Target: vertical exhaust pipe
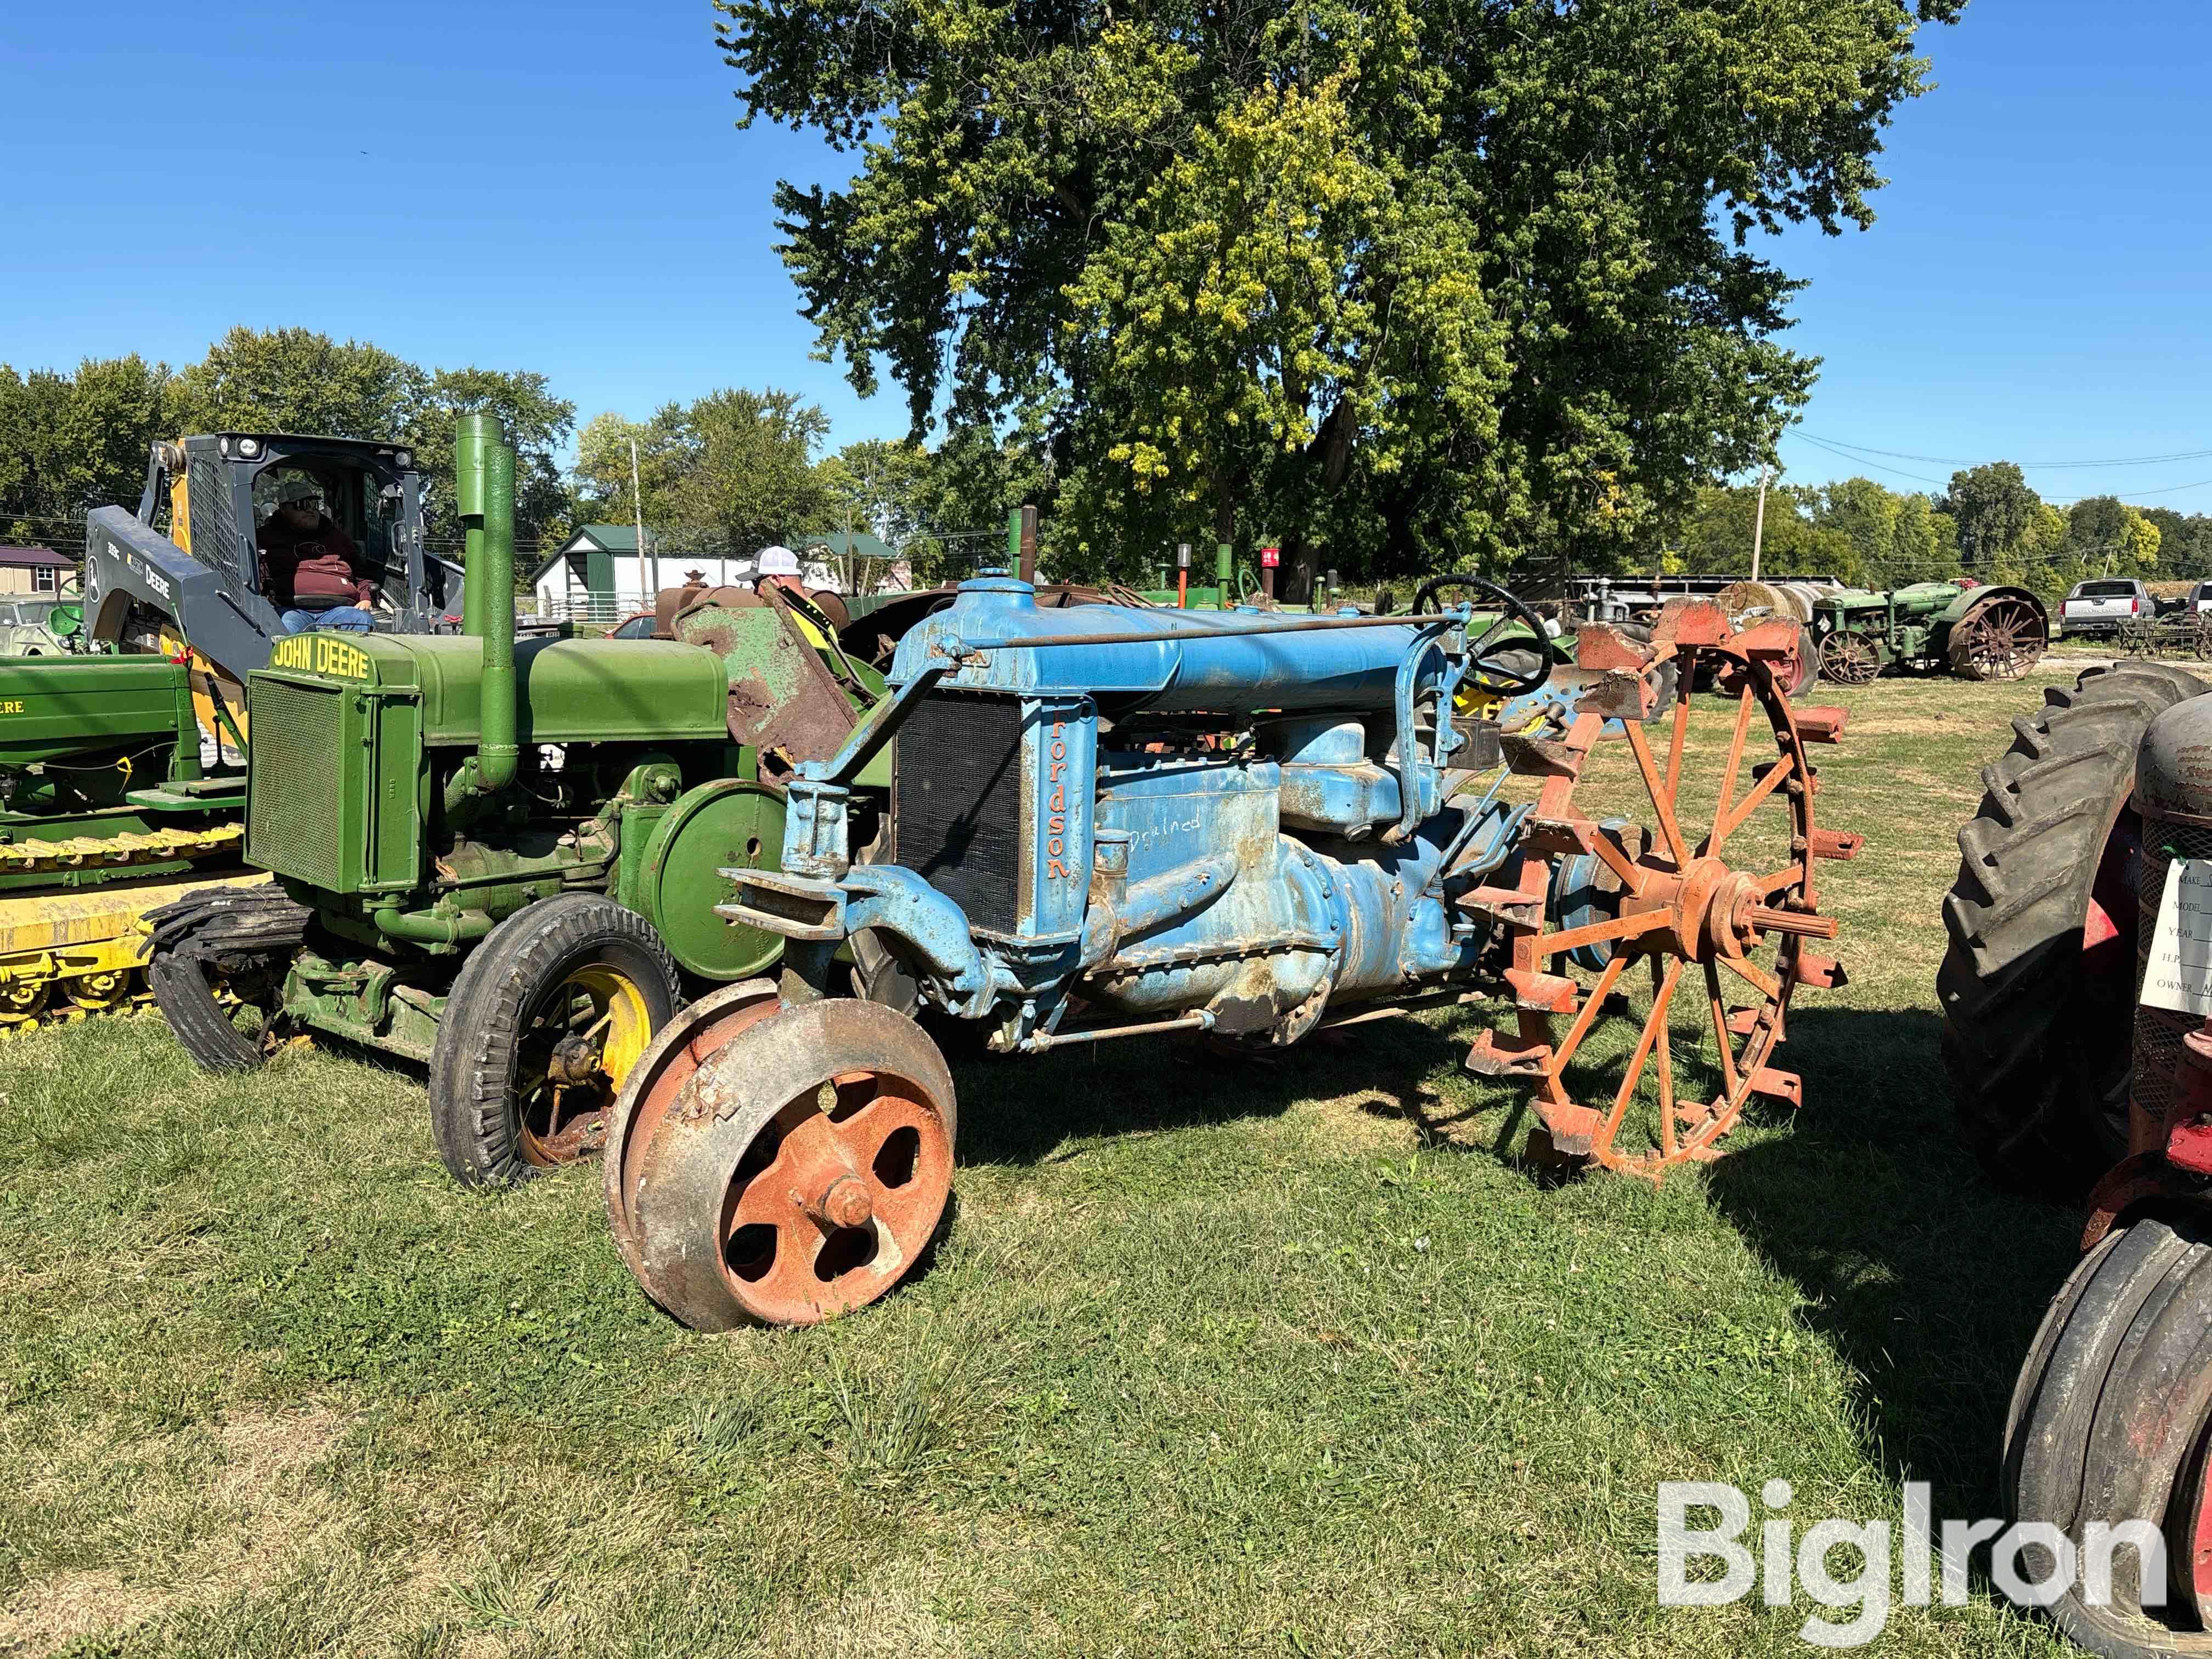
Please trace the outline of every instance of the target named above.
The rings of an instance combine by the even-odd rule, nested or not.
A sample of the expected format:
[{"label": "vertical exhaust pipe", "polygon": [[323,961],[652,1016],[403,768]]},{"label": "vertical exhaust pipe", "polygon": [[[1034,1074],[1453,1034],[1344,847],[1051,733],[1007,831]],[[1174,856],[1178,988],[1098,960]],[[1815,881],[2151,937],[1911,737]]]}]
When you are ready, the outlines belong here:
[{"label": "vertical exhaust pipe", "polygon": [[464,595],[464,631],[483,642],[478,752],[456,774],[447,791],[448,807],[457,807],[466,795],[492,793],[512,784],[519,766],[515,678],[514,585],[515,454],[497,417],[478,414],[462,417],[456,435],[456,495],[467,550]]},{"label": "vertical exhaust pipe", "polygon": [[494,417],[468,414],[459,420],[455,441],[456,503],[464,533],[463,634],[480,639],[483,630],[482,608],[483,545],[484,459],[489,441],[496,441],[500,425]]}]

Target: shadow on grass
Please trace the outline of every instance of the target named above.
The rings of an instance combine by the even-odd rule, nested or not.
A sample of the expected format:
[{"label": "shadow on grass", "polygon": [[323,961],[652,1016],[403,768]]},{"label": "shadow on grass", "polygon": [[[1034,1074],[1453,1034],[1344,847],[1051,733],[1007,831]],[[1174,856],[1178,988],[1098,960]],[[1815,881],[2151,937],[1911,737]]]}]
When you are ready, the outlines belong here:
[{"label": "shadow on grass", "polygon": [[959,1103],[959,1160],[962,1164],[1036,1164],[1071,1140],[1279,1116],[1301,1101],[1362,1093],[1384,1096],[1364,1108],[1378,1115],[1406,1121],[1429,1134],[1436,1091],[1423,1085],[1456,1068],[1467,1050],[1472,1028],[1438,1027],[1409,1018],[1382,1022],[1339,1033],[1320,1033],[1286,1050],[1248,1054],[1218,1050],[1189,1038],[1109,1042],[1037,1059],[1016,1056],[955,1060],[952,1068]]},{"label": "shadow on grass", "polygon": [[1805,1103],[1790,1133],[1743,1146],[1712,1167],[1711,1201],[1808,1298],[1803,1315],[1860,1374],[1867,1448],[1893,1479],[1929,1480],[1937,1516],[1978,1517],[2002,1513],[1997,1491],[1998,1447],[2014,1374],[2046,1303],[2075,1260],[2080,1217],[1997,1193],[1956,1139],[1937,1048],[1941,1019],[1930,1011],[1875,1012],[1812,1007],[1793,1012],[1781,1062],[1803,1076]]}]

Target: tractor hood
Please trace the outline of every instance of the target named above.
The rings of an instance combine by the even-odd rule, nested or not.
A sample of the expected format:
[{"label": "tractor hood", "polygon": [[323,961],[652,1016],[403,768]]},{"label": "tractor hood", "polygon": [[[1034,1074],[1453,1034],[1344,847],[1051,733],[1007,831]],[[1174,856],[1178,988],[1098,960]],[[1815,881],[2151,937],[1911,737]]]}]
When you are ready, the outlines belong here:
[{"label": "tractor hood", "polygon": [[[718,657],[696,647],[663,641],[539,640],[518,643],[514,650],[518,699],[518,738],[523,742],[726,740],[728,679]],[[413,693],[421,698],[423,742],[430,746],[474,745],[481,730],[483,641],[466,636],[416,637],[327,632],[292,635],[276,643],[268,672],[375,687],[387,695]]]}]

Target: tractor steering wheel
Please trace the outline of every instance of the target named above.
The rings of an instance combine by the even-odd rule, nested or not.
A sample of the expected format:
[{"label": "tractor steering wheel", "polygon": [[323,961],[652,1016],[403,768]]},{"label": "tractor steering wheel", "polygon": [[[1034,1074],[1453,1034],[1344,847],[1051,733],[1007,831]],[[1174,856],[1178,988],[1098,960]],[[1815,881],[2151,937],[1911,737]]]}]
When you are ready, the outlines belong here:
[{"label": "tractor steering wheel", "polygon": [[[1468,654],[1473,671],[1486,689],[1503,697],[1516,697],[1534,690],[1545,684],[1550,675],[1550,635],[1542,618],[1515,594],[1500,586],[1468,573],[1429,577],[1416,591],[1409,614],[1424,615],[1431,605],[1439,614],[1444,609],[1437,597],[1441,589],[1457,587],[1498,600],[1505,613],[1469,646]],[[1519,672],[1502,662],[1492,668],[1484,649],[1516,620],[1526,625],[1534,634],[1535,667]]]}]

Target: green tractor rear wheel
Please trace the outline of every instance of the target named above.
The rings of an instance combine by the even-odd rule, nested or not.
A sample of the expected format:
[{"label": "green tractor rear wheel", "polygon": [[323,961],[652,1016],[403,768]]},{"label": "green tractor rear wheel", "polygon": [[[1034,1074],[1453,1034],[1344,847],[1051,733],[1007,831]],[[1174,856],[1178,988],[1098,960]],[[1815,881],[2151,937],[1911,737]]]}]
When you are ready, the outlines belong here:
[{"label": "green tractor rear wheel", "polygon": [[434,1133],[446,1166],[463,1185],[514,1184],[548,1169],[595,1155],[605,1144],[611,1108],[629,1072],[683,1000],[678,967],[644,918],[602,896],[574,893],[530,904],[503,922],[470,955],[453,984],[431,1060],[429,1085]]}]

